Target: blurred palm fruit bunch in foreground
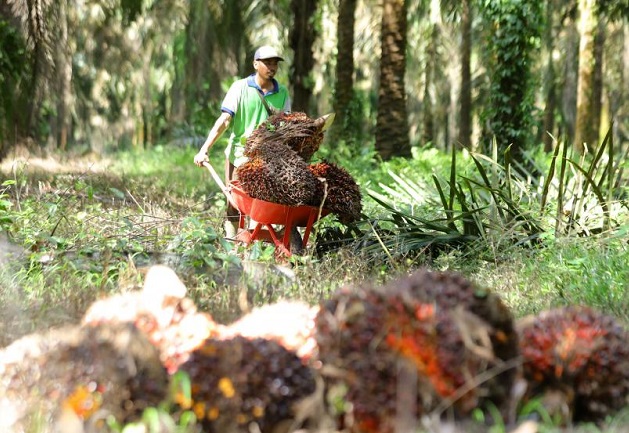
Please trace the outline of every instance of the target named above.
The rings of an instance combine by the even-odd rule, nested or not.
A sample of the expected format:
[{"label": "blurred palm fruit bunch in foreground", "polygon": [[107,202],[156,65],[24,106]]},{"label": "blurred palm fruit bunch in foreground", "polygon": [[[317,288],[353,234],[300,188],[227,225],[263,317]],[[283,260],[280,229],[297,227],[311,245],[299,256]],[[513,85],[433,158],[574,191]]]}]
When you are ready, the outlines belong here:
[{"label": "blurred palm fruit bunch in foreground", "polygon": [[89,307],[83,318],[83,324],[131,323],[143,332],[151,343],[159,349],[160,359],[170,374],[175,372],[180,365],[187,360],[189,353],[210,337],[216,336],[221,332],[222,326],[216,323],[209,314],[198,311],[192,299],[186,297],[186,288],[173,270],[165,266],[153,266],[147,273],[142,291],[121,293],[95,302]]},{"label": "blurred palm fruit bunch in foreground", "polygon": [[517,323],[521,337],[521,350],[524,361],[523,368],[525,378],[528,384],[527,398],[540,397],[548,406],[560,409],[563,415],[570,418],[564,421],[598,421],[629,404],[629,333],[616,318],[587,307],[566,307],[558,309],[546,311],[534,317],[523,318]]},{"label": "blurred palm fruit bunch in foreground", "polygon": [[[324,202],[324,206],[347,222],[358,219],[362,209],[360,190],[355,181],[347,171],[330,163],[309,164],[312,157],[323,141],[325,129],[333,117],[323,116],[317,119],[312,119],[302,112],[273,114],[247,138],[245,145],[245,155],[250,159],[236,169],[236,175],[243,190],[253,198],[280,204],[292,206],[304,205],[319,206]],[[324,180],[327,184],[327,196],[323,184]]]},{"label": "blurred palm fruit bunch in foreground", "polygon": [[[410,296],[421,303],[434,303],[440,308],[452,311],[457,311],[476,323],[470,323],[468,330],[470,335],[463,334],[466,339],[479,343],[490,348],[493,356],[498,363],[512,360],[519,356],[519,338],[514,319],[511,311],[498,295],[487,289],[479,287],[458,273],[452,272],[435,272],[425,269],[421,269],[406,277],[395,280],[387,285],[384,290],[393,293],[398,292],[405,296]],[[495,394],[508,390],[518,374],[517,370],[513,368],[508,368],[492,381],[486,382],[485,386],[496,385]],[[506,382],[508,388],[503,387]]]},{"label": "blurred palm fruit bunch in foreground", "polygon": [[127,323],[138,327],[159,350],[161,359],[171,375],[181,371],[189,375],[192,393],[189,398],[179,395],[176,400],[181,409],[193,410],[208,431],[249,431],[248,426],[253,422],[265,431],[282,422],[293,423],[294,407],[303,397],[312,394],[314,371],[308,367],[316,345],[313,335],[316,310],[304,303],[293,301],[284,301],[255,308],[233,323],[226,325],[214,323],[209,315],[198,312],[190,299],[185,297],[186,289],[175,273],[165,266],[154,266],[148,271],[142,292],[120,294],[95,302],[84,316],[84,324]]},{"label": "blurred palm fruit bunch in foreground", "polygon": [[[68,427],[90,425],[92,431],[106,431],[105,419],[111,415],[119,422],[126,422],[139,418],[145,408],[155,406],[163,400],[167,392],[168,374],[159,361],[159,353],[137,328],[129,324],[107,324],[94,326],[73,326],[24,337],[0,351],[0,431],[17,433],[27,431],[48,432],[75,431]],[[36,425],[43,425],[45,430],[34,430]]]},{"label": "blurred palm fruit bunch in foreground", "polygon": [[175,400],[182,408],[192,410],[203,425],[206,432],[246,432],[255,431],[268,432],[277,431],[282,423],[292,424],[297,416],[297,408],[300,402],[314,393],[316,386],[313,370],[302,363],[299,357],[275,341],[261,338],[251,339],[239,336],[224,340],[214,339],[207,339],[202,346],[193,352],[188,360],[179,369],[188,374],[191,384],[191,394],[189,399],[181,395]]},{"label": "blurred palm fruit bunch in foreground", "polygon": [[227,339],[239,336],[251,339],[262,338],[276,341],[288,350],[294,352],[305,364],[316,363],[316,343],[314,335],[315,328],[314,321],[318,311],[318,307],[309,305],[303,302],[292,300],[283,300],[272,304],[268,304],[257,307],[239,319],[222,329],[220,338]]},{"label": "blurred palm fruit bunch in foreground", "polygon": [[[458,418],[469,415],[472,410],[489,402],[502,410],[512,385],[513,374],[488,380],[476,380],[492,369],[507,365],[498,355],[492,341],[492,335],[501,333],[491,322],[475,314],[471,307],[483,302],[474,299],[474,293],[468,293],[469,283],[451,274],[437,275],[421,272],[383,287],[372,286],[340,289],[327,301],[323,303],[315,320],[316,334],[323,377],[331,389],[345,389],[344,399],[350,403],[346,413],[338,414],[339,424],[356,432],[383,433],[396,431],[396,424],[401,418],[414,420],[435,410],[447,412]],[[506,353],[518,352],[517,337],[509,335],[511,347]],[[513,323],[505,318],[495,320],[510,331]],[[430,286],[441,279],[440,285],[420,294],[422,286]],[[462,301],[459,305],[449,307],[451,294]]]}]

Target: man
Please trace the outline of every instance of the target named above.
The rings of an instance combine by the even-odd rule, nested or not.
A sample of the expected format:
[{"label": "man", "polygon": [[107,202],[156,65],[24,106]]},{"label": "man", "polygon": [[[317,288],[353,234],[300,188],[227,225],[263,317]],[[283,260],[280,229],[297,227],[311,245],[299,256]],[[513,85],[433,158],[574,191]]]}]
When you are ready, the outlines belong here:
[{"label": "man", "polygon": [[[225,175],[227,185],[233,178],[234,170],[248,159],[244,155],[244,141],[269,114],[263,99],[270,109],[281,111],[291,111],[291,101],[286,87],[279,84],[274,77],[278,71],[279,62],[284,60],[275,49],[269,46],[262,46],[255,51],[253,63],[255,73],[247,77],[234,82],[228,91],[222,103],[221,114],[210,131],[207,138],[199,151],[194,158],[194,163],[200,167],[208,160],[207,153],[211,147],[231,124],[232,128],[228,146],[225,152],[226,156]],[[236,234],[239,214],[237,210],[228,203],[226,214],[225,230],[227,238],[234,238]]]}]

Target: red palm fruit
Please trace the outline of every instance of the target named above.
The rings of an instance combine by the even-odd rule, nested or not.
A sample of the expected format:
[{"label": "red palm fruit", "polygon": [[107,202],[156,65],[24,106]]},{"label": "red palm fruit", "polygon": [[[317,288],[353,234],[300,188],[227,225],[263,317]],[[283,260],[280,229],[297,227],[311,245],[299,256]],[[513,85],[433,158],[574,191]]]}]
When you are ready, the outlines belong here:
[{"label": "red palm fruit", "polygon": [[88,423],[96,413],[107,413],[119,422],[127,422],[138,418],[145,408],[159,404],[166,396],[168,377],[166,371],[160,362],[158,351],[137,328],[130,324],[104,324],[95,326],[77,326],[61,328],[42,334],[35,334],[18,340],[0,352],[0,411],[9,409],[14,420],[8,431],[22,431],[23,423],[38,417],[56,422],[70,415],[79,422]]},{"label": "red palm fruit", "polygon": [[255,155],[247,162],[236,168],[236,175],[240,181],[242,189],[249,195],[254,198],[275,203],[292,206],[302,205],[311,202],[318,186],[319,182],[309,171],[305,162],[293,150],[286,146],[271,142],[260,143],[256,150]]},{"label": "red palm fruit", "polygon": [[[462,309],[478,317],[488,325],[489,335],[493,352],[498,359],[505,361],[514,360],[519,354],[519,342],[513,316],[511,312],[498,295],[487,289],[479,287],[460,274],[453,272],[435,272],[424,268],[416,271],[408,276],[394,280],[386,286],[385,290],[406,293],[421,302],[436,303],[439,307],[447,309]],[[511,382],[515,379],[516,370],[510,369],[499,376],[499,380]],[[500,388],[505,388],[501,383]]]},{"label": "red palm fruit", "polygon": [[[333,389],[340,383],[347,389],[345,397],[351,404],[351,416],[354,420],[353,431],[369,433],[395,431],[396,420],[401,416],[400,407],[407,407],[406,416],[420,417],[442,406],[448,408],[456,416],[467,415],[472,409],[489,400],[498,406],[507,391],[494,384],[490,385],[483,381],[476,382],[476,378],[502,362],[493,353],[489,336],[490,326],[473,314],[461,308],[445,308],[433,301],[423,302],[406,291],[367,286],[355,289],[344,288],[336,292],[328,301],[323,303],[315,320],[319,359],[323,365],[324,378]],[[334,376],[325,375],[325,371],[334,371]]]},{"label": "red palm fruit", "polygon": [[325,179],[325,185],[327,185],[327,193],[325,192],[323,183],[319,185],[314,200],[311,204],[318,207],[324,200],[324,207],[337,214],[341,222],[348,223],[360,219],[362,210],[361,195],[360,189],[354,179],[345,169],[327,161],[308,166],[309,170],[315,177]]},{"label": "red palm fruit", "polygon": [[188,373],[191,383],[191,400],[180,398],[178,403],[184,408],[193,410],[207,432],[250,432],[252,423],[256,424],[261,432],[271,432],[280,423],[295,418],[295,405],[304,398],[310,396],[315,390],[314,372],[308,367],[293,353],[274,341],[260,338],[249,339],[239,336],[226,340],[208,339],[203,346],[192,353],[188,361],[182,365],[180,370]]},{"label": "red palm fruit", "polygon": [[519,323],[521,352],[524,359],[524,374],[529,384],[528,397],[540,395],[552,395],[562,399],[562,404],[567,405],[570,415],[577,421],[587,420],[598,421],[629,404],[629,334],[617,318],[586,307],[567,307],[543,312],[535,317],[523,318]]}]

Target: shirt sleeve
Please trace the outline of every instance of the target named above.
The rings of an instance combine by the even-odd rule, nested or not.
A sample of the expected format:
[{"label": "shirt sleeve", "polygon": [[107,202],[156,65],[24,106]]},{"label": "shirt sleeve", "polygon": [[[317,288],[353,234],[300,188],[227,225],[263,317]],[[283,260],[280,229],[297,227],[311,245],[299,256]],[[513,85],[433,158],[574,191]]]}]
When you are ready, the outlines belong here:
[{"label": "shirt sleeve", "polygon": [[238,109],[239,104],[242,93],[242,79],[233,83],[230,87],[221,105],[221,111],[229,114],[234,117]]},{"label": "shirt sleeve", "polygon": [[283,110],[285,112],[290,112],[292,108],[292,103],[291,99],[289,95],[287,95],[284,105]]}]

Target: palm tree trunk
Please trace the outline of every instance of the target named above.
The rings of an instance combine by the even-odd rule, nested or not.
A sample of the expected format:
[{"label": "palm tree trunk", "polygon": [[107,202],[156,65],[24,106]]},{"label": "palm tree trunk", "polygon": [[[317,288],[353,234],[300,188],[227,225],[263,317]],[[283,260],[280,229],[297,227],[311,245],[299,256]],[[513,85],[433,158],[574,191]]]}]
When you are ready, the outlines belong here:
[{"label": "palm tree trunk", "polygon": [[291,9],[294,15],[294,22],[290,32],[290,44],[294,54],[294,58],[292,67],[290,80],[292,88],[292,106],[293,110],[298,111],[309,112],[313,86],[312,80],[310,78],[314,65],[313,46],[316,35],[316,28],[313,21],[313,17],[317,8],[318,1],[314,0],[291,0]]},{"label": "palm tree trunk", "polygon": [[57,60],[56,65],[58,89],[57,96],[57,120],[56,124],[57,136],[57,148],[64,152],[67,146],[69,125],[69,116],[71,96],[72,63],[70,50],[68,42],[68,0],[60,0],[58,4],[58,28],[59,34],[57,48]]},{"label": "palm tree trunk", "polygon": [[577,99],[576,127],[574,144],[576,149],[582,154],[585,150],[585,144],[591,149],[595,144],[596,138],[593,136],[596,134],[594,124],[594,72],[595,68],[594,41],[597,19],[595,10],[596,4],[596,0],[579,0],[580,19],[579,32],[580,36]]},{"label": "palm tree trunk", "polygon": [[606,27],[604,21],[599,19],[595,30],[593,51],[594,59],[594,65],[592,81],[592,116],[591,118],[592,128],[590,140],[593,148],[597,147],[600,139],[600,131],[603,102],[603,63],[606,34]]},{"label": "palm tree trunk", "polygon": [[472,100],[471,77],[471,60],[472,38],[472,17],[471,0],[463,0],[461,7],[461,46],[460,50],[461,62],[461,82],[460,95],[459,118],[459,133],[458,140],[461,146],[467,148],[471,148],[472,122]]},{"label": "palm tree trunk", "polygon": [[28,14],[29,35],[32,39],[33,49],[31,72],[32,79],[28,85],[28,101],[26,130],[26,134],[33,136],[37,128],[37,123],[39,119],[44,87],[47,54],[45,45],[46,39],[46,25],[45,18],[43,14],[44,6],[40,0],[27,0]]},{"label": "palm tree trunk", "polygon": [[384,0],[381,30],[381,47],[380,82],[378,96],[378,104],[375,148],[382,159],[387,160],[396,156],[407,157],[411,156],[406,102],[405,83],[407,32],[407,3],[403,0]]},{"label": "palm tree trunk", "polygon": [[434,22],[432,25],[431,36],[426,51],[427,58],[425,72],[425,77],[423,99],[423,133],[422,140],[424,144],[431,142],[434,146],[435,136],[435,123],[434,114],[435,106],[433,86],[435,85],[433,81],[435,65],[437,36],[438,32],[437,26]]},{"label": "palm tree trunk", "polygon": [[349,139],[347,127],[350,115],[349,110],[350,104],[353,97],[354,75],[354,33],[355,15],[357,0],[340,0],[339,7],[337,25],[337,61],[335,74],[336,78],[333,108],[336,115],[336,119],[327,135],[331,141],[340,139],[345,140]]},{"label": "palm tree trunk", "polygon": [[545,68],[546,69],[544,78],[545,96],[546,105],[544,110],[543,127],[541,131],[541,140],[544,145],[544,152],[551,152],[553,149],[553,139],[551,135],[554,133],[554,116],[557,103],[556,92],[556,76],[553,56],[554,46],[554,34],[553,30],[554,22],[554,1],[548,0],[546,8],[546,26],[544,36],[547,53],[547,58]]},{"label": "palm tree trunk", "polygon": [[564,54],[564,65],[561,77],[561,116],[562,120],[561,125],[562,134],[566,142],[570,143],[574,142],[576,126],[576,119],[578,71],[578,61],[579,39],[577,26],[573,19],[569,19],[567,23],[563,25],[565,34],[561,39],[562,43],[561,50]]}]

